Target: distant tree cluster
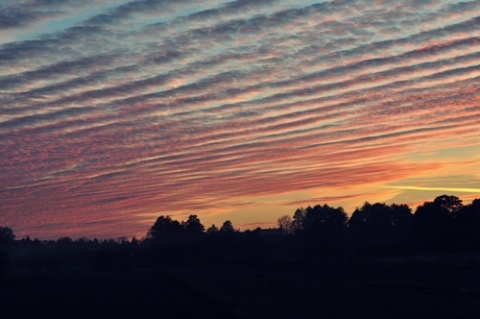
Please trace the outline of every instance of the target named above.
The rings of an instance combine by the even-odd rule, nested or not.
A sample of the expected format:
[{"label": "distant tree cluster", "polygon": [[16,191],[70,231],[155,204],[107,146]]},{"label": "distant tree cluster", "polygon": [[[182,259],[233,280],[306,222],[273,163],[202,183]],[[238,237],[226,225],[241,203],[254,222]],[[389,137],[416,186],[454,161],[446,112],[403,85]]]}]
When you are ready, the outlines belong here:
[{"label": "distant tree cluster", "polygon": [[147,239],[152,240],[158,243],[169,243],[190,242],[194,240],[197,240],[207,235],[213,236],[219,233],[221,234],[228,233],[234,233],[235,231],[231,222],[228,220],[224,222],[220,229],[213,225],[207,229],[205,234],[205,227],[201,222],[197,215],[190,215],[186,221],[181,222],[174,220],[169,216],[160,215],[147,233]]},{"label": "distant tree cluster", "polygon": [[309,245],[311,249],[318,251],[335,251],[346,248],[375,249],[379,251],[391,251],[398,252],[402,250],[445,251],[451,251],[468,250],[480,248],[480,199],[476,199],[470,205],[463,205],[459,197],[443,195],[418,207],[414,214],[408,205],[378,203],[372,204],[366,202],[361,208],[357,208],[349,219],[342,207],[336,208],[325,205],[297,209],[292,217],[286,215],[278,218],[278,226],[286,234],[294,236],[297,240]]},{"label": "distant tree cluster", "polygon": [[207,229],[196,215],[191,215],[184,221],[178,221],[164,215],[158,217],[146,234],[145,238],[140,240],[123,238],[102,240],[82,238],[75,240],[65,236],[55,241],[32,240],[28,237],[16,241],[13,230],[8,227],[0,227],[0,278],[11,268],[37,273],[84,267],[97,271],[107,271],[164,264],[171,264],[260,262],[274,258],[295,259],[312,256],[348,254],[372,255],[401,255],[470,252],[480,253],[480,199],[476,199],[470,204],[464,206],[458,197],[443,195],[419,206],[414,213],[406,204],[365,203],[348,217],[343,208],[323,205],[297,209],[292,216],[286,215],[278,219],[278,228],[249,230],[241,232],[235,229],[231,221],[226,221],[219,227],[212,225]]}]

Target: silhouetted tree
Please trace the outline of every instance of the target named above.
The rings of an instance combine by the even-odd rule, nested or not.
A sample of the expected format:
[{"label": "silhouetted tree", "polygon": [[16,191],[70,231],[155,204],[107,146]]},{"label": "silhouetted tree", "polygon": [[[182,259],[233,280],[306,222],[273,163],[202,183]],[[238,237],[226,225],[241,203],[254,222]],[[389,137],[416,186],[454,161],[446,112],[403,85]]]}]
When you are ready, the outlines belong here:
[{"label": "silhouetted tree", "polygon": [[391,227],[392,229],[391,234],[392,244],[398,247],[408,245],[411,243],[411,231],[413,219],[412,209],[408,205],[404,204],[397,205],[393,203],[390,207],[391,213]]},{"label": "silhouetted tree", "polygon": [[132,247],[138,246],[140,243],[135,236],[133,236],[130,243]]},{"label": "silhouetted tree", "polygon": [[294,231],[294,226],[292,217],[291,217],[288,215],[284,215],[277,219],[277,224],[280,229],[285,233],[283,234],[289,235],[293,233]]},{"label": "silhouetted tree", "polygon": [[436,200],[432,202],[426,202],[417,208],[414,214],[412,225],[412,233],[415,239],[421,244],[428,249],[443,250],[451,247],[454,230],[451,206],[446,205],[442,200]]},{"label": "silhouetted tree", "polygon": [[164,238],[170,238],[178,236],[182,231],[182,226],[177,220],[172,220],[170,216],[159,216],[152,227],[150,229],[147,234],[147,238],[153,239],[154,240],[158,240]]},{"label": "silhouetted tree", "polygon": [[216,242],[216,244],[222,247],[223,247],[223,254],[227,253],[227,250],[230,249],[229,253],[233,253],[232,248],[233,250],[233,246],[237,243],[237,233],[234,228],[233,225],[229,219],[222,224],[217,234],[213,237]]},{"label": "silhouetted tree", "polygon": [[316,205],[313,207],[307,207],[305,216],[303,218],[303,223],[300,231],[300,236],[302,240],[306,240],[307,244],[313,249],[318,252],[336,252],[344,243],[346,232],[347,220],[347,216],[342,207],[335,208],[325,205]]},{"label": "silhouetted tree", "polygon": [[390,208],[385,203],[378,203],[372,204],[365,202],[363,206],[360,208],[355,209],[349,221],[349,227],[355,244],[362,246],[374,246],[385,245],[388,240],[387,238],[391,230],[392,221]]},{"label": "silhouetted tree", "polygon": [[390,206],[384,203],[379,203],[371,204],[367,202],[361,207],[356,209],[349,220],[349,228],[354,245],[358,247],[381,248],[384,253],[386,248],[391,249],[405,244],[409,241],[412,219],[411,209],[406,205],[398,205],[394,204]]},{"label": "silhouetted tree", "polygon": [[219,232],[226,233],[234,233],[235,231],[233,225],[230,220],[228,220],[224,222],[219,230]]},{"label": "silhouetted tree", "polygon": [[8,227],[4,227],[0,226],[0,246],[3,245],[8,245],[12,244],[15,238],[15,237],[14,233],[12,229]]},{"label": "silhouetted tree", "polygon": [[194,235],[198,235],[203,233],[204,231],[204,227],[201,223],[199,218],[195,215],[190,215],[187,220],[187,221],[183,223],[183,226],[185,230],[188,234]]},{"label": "silhouetted tree", "polygon": [[219,229],[213,224],[206,230],[207,235],[213,235],[218,233]]},{"label": "silhouetted tree", "polygon": [[58,239],[57,239],[56,243],[58,247],[63,248],[69,249],[69,248],[73,246],[74,241],[69,237],[62,237]]},{"label": "silhouetted tree", "polygon": [[391,212],[391,223],[394,228],[401,229],[408,232],[410,229],[412,221],[413,215],[411,209],[408,205],[404,204],[393,204],[390,206]]},{"label": "silhouetted tree", "polygon": [[444,208],[451,214],[452,214],[458,211],[463,207],[462,200],[455,196],[447,195],[443,195],[439,196],[434,199],[434,203]]},{"label": "silhouetted tree", "polygon": [[292,226],[295,232],[301,230],[303,227],[304,217],[305,219],[306,213],[307,213],[305,208],[301,207],[296,210],[293,216],[293,219]]},{"label": "silhouetted tree", "polygon": [[329,228],[333,227],[342,228],[346,225],[347,220],[347,216],[342,207],[334,208],[329,206],[325,204],[324,206],[316,205],[312,208],[311,206],[307,207],[305,216],[303,218],[302,228],[307,230],[312,228],[316,228],[326,226]]},{"label": "silhouetted tree", "polygon": [[471,204],[463,206],[460,209],[453,213],[454,217],[454,222],[457,228],[457,231],[459,243],[458,244],[462,247],[468,249],[480,249],[480,199],[475,199]]}]

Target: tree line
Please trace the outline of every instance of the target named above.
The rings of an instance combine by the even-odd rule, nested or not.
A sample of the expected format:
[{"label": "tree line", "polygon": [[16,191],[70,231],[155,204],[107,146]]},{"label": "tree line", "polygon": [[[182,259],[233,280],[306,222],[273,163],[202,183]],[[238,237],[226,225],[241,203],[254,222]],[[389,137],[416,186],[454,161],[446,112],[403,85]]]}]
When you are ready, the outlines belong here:
[{"label": "tree line", "polygon": [[318,205],[311,207],[297,209],[292,216],[285,215],[278,219],[279,228],[283,230],[285,234],[310,245],[312,249],[324,252],[331,252],[339,249],[354,248],[358,250],[382,253],[420,252],[451,252],[478,249],[480,244],[480,199],[475,199],[471,204],[463,205],[462,200],[455,196],[444,195],[436,197],[433,201],[426,202],[421,205],[413,212],[409,206],[404,204],[366,203],[354,211],[349,219],[342,207],[335,208],[327,205]]},{"label": "tree line", "polygon": [[60,267],[91,267],[95,270],[128,269],[165,263],[182,264],[190,263],[253,262],[265,261],[280,256],[284,259],[296,259],[315,256],[355,254],[366,255],[400,255],[469,252],[480,252],[480,198],[465,206],[457,196],[442,195],[417,207],[415,212],[406,204],[364,203],[349,218],[342,207],[332,207],[326,204],[296,209],[292,216],[286,215],[277,219],[278,228],[238,231],[228,219],[219,227],[212,225],[207,228],[203,225],[197,215],[191,215],[184,221],[178,221],[164,215],[159,216],[147,232],[145,238],[139,240],[123,238],[104,240],[81,238],[75,241],[67,237],[52,241],[32,240],[28,237],[16,241],[14,231],[8,227],[0,227],[0,275],[13,267],[33,271],[55,271]]}]

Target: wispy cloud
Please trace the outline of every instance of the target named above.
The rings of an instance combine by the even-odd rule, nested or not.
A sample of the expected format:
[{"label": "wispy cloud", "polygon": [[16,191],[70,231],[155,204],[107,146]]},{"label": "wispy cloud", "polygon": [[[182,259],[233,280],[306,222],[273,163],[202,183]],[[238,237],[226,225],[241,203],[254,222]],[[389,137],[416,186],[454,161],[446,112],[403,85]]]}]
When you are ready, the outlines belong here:
[{"label": "wispy cloud", "polygon": [[[190,212],[231,211],[231,204],[221,204],[225,198],[242,199],[316,189],[337,189],[336,195],[307,197],[340,201],[360,199],[361,193],[342,193],[341,187],[365,187],[364,194],[378,193],[378,185],[395,182],[396,193],[402,190],[402,179],[445,172],[458,163],[424,154],[464,146],[478,151],[480,54],[480,1],[301,1],[203,1],[137,0],[85,1],[80,9],[75,1],[26,0],[5,2],[0,7],[0,84],[0,210],[0,224],[12,225],[19,234],[56,237],[64,233],[105,237],[144,232],[145,217],[163,213],[182,216]],[[438,191],[460,191],[447,185]],[[466,154],[461,163],[475,156]],[[474,195],[478,186],[468,187]]]}]

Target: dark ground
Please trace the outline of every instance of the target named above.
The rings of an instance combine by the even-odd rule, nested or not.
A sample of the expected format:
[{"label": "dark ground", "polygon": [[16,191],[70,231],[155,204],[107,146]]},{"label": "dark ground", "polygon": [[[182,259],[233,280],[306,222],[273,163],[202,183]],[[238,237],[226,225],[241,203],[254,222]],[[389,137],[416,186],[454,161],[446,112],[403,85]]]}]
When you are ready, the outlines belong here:
[{"label": "dark ground", "polygon": [[329,267],[312,262],[300,264],[282,263],[277,264],[165,266],[154,269],[142,269],[101,273],[89,271],[75,271],[52,274],[12,275],[0,280],[0,318],[174,318],[403,318],[480,318],[480,268],[465,267],[416,265],[391,267],[370,265],[361,267],[344,265]]}]

